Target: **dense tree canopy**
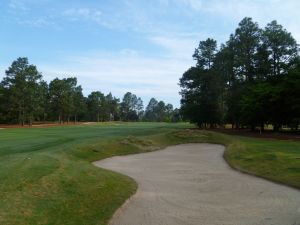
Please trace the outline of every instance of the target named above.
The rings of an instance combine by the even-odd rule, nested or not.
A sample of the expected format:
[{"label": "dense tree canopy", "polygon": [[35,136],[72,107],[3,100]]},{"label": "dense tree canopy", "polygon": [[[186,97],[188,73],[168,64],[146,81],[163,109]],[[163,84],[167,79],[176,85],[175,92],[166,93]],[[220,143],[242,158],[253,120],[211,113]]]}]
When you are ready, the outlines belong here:
[{"label": "dense tree canopy", "polygon": [[120,107],[121,113],[121,117],[123,121],[137,121],[141,118],[139,118],[140,114],[143,109],[143,101],[134,94],[130,93],[132,92],[127,92],[124,96]]},{"label": "dense tree canopy", "polygon": [[299,90],[300,86],[299,81],[300,68],[299,63],[299,51],[297,43],[290,33],[275,21],[270,23],[262,30],[257,23],[246,17],[239,24],[234,34],[231,34],[229,40],[218,49],[215,41],[209,38],[205,41],[200,41],[199,47],[195,51],[193,58],[197,61],[196,66],[191,68],[185,72],[180,80],[181,92],[182,98],[181,102],[183,115],[191,121],[201,126],[208,126],[222,125],[225,123],[232,123],[236,128],[247,127],[254,129],[258,125],[263,131],[265,124],[272,124],[275,131],[284,125],[297,130],[300,123],[299,119],[300,115],[299,106],[300,105]]},{"label": "dense tree canopy", "polygon": [[104,94],[99,91],[95,91],[88,95],[87,102],[88,111],[90,115],[91,120],[99,122],[103,120],[104,114],[104,103],[105,99]]},{"label": "dense tree canopy", "polygon": [[146,108],[144,116],[144,120],[146,121],[150,121],[163,122],[161,121],[170,122],[177,122],[181,120],[180,112],[176,109],[174,110],[172,105],[170,104],[166,104],[162,101],[158,101],[154,98],[151,98]]},{"label": "dense tree canopy", "polygon": [[32,123],[35,117],[35,113],[38,112],[40,107],[43,90],[44,82],[41,80],[42,76],[34,65],[30,65],[27,58],[19,58],[13,62],[6,72],[6,75],[3,80],[1,84],[2,93],[4,102],[6,98],[3,109],[6,113],[7,119],[19,121],[18,122],[23,125],[27,120],[30,125]]},{"label": "dense tree canopy", "polygon": [[181,100],[182,106],[182,110],[184,115],[192,121],[190,122],[196,123],[200,127],[206,126],[206,124],[210,124],[212,126],[219,123],[221,118],[221,113],[219,97],[220,99],[220,81],[218,77],[213,72],[208,69],[203,69],[199,67],[193,67],[183,74],[183,76],[180,80],[180,84],[182,88],[181,94],[183,99]]},{"label": "dense tree canopy", "polygon": [[196,48],[194,54],[193,53],[193,57],[197,62],[197,67],[199,67],[203,69],[210,69],[213,63],[217,49],[217,41],[209,38],[208,39],[204,41],[200,41],[198,48]]},{"label": "dense tree canopy", "polygon": [[131,92],[127,92],[121,101],[110,93],[106,95],[99,91],[93,91],[85,98],[82,87],[78,85],[76,76],[62,79],[56,78],[48,84],[42,78],[42,74],[37,70],[36,66],[29,64],[28,58],[17,58],[8,69],[5,76],[0,84],[0,123],[18,123],[21,125],[27,124],[32,125],[33,122],[37,122],[58,121],[59,123],[83,121],[97,121],[95,122],[122,120],[123,121],[143,121],[176,122],[181,120],[180,111],[177,109],[173,110],[173,106],[162,101],[155,103],[155,116],[149,116],[149,112],[145,113],[142,99]]}]

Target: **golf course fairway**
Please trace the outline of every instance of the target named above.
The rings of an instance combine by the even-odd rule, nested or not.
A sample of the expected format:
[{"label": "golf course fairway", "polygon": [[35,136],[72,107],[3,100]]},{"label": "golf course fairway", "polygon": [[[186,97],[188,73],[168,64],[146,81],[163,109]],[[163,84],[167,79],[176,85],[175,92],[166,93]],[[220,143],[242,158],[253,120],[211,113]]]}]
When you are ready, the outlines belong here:
[{"label": "golf course fairway", "polygon": [[226,146],[224,157],[230,166],[242,171],[300,189],[300,142],[258,139],[226,135],[219,133],[194,129],[193,125],[182,123],[116,123],[103,123],[88,125],[62,126],[42,128],[9,128],[0,130],[0,224],[11,225],[30,225],[34,224],[43,225],[103,225],[107,224],[117,209],[131,196],[137,191],[137,184],[132,178],[112,171],[95,167],[92,162],[118,155],[126,155],[153,151],[180,144],[189,143],[217,143]]}]

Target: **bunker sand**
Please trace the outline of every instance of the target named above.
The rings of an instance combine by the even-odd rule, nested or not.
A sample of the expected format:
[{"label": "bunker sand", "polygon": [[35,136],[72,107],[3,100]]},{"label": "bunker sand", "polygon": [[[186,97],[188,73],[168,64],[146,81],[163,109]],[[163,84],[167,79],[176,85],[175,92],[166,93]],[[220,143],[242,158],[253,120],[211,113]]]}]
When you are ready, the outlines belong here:
[{"label": "bunker sand", "polygon": [[126,156],[120,156],[94,162],[94,165],[125,174],[133,178],[138,184],[138,192],[118,210],[110,222],[111,225],[300,225],[300,191],[295,189],[273,183],[266,180],[241,173],[230,168],[223,158],[224,147],[219,145],[205,144],[187,144],[169,147],[164,150],[148,153]]}]

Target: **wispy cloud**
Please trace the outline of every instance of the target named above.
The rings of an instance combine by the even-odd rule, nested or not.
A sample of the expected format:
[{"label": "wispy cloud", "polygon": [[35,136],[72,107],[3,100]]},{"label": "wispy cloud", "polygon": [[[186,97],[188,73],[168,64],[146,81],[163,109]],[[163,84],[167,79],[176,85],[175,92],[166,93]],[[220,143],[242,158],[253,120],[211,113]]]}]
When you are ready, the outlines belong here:
[{"label": "wispy cloud", "polygon": [[153,36],[149,38],[152,42],[160,46],[166,50],[165,54],[169,57],[181,59],[190,59],[192,54],[194,50],[197,45],[197,39],[194,37],[181,37],[159,36]]},{"label": "wispy cloud", "polygon": [[46,18],[36,18],[38,19],[34,19],[22,20],[20,19],[18,20],[18,24],[27,26],[37,28],[42,28],[46,26],[55,26],[55,23],[53,21],[49,20]]},{"label": "wispy cloud", "polygon": [[[117,19],[113,17],[116,15],[108,15],[106,12],[106,16],[100,9],[85,7],[81,7],[79,8],[73,8],[65,9],[61,14],[63,18],[73,22],[82,22],[93,23],[102,27],[108,28],[111,29],[117,29],[117,30],[123,27],[122,25],[123,21],[121,19],[119,20],[114,20]],[[126,20],[126,18],[123,19]]]},{"label": "wispy cloud", "polygon": [[203,9],[203,4],[202,0],[172,0],[175,2],[189,6],[192,9],[198,11]]},{"label": "wispy cloud", "polygon": [[28,10],[28,8],[25,3],[24,1],[20,0],[10,0],[8,4],[9,8],[13,10],[17,10],[26,11]]},{"label": "wispy cloud", "polygon": [[56,76],[62,77],[62,75],[69,76],[77,76],[79,82],[84,88],[86,94],[92,91],[99,90],[106,93],[111,92],[120,97],[128,91],[133,92],[147,101],[151,96],[156,97],[178,106],[179,90],[177,83],[180,77],[187,67],[190,62],[181,59],[158,57],[149,57],[140,55],[134,51],[126,49],[115,53],[104,52],[90,53],[83,56],[74,56],[62,60],[61,64],[57,64],[53,65],[49,64],[40,65],[39,67],[47,80],[51,80]]},{"label": "wispy cloud", "polygon": [[[199,41],[211,37],[221,42],[225,42],[240,20],[246,16],[252,17],[262,27],[275,18],[281,24],[300,42],[299,19],[300,0],[213,0],[208,1],[200,0],[155,0],[149,1],[143,0],[91,1],[13,0],[7,0],[4,4],[7,8],[1,10],[8,12],[1,18],[7,18],[8,27],[12,27],[13,21],[19,26],[38,28],[34,34],[34,29],[29,29],[31,33],[25,33],[24,36],[33,38],[30,44],[40,41],[39,46],[45,46],[42,52],[34,55],[38,67],[49,81],[57,76],[68,75],[78,76],[79,82],[87,93],[94,90],[99,90],[107,93],[111,91],[120,97],[127,91],[131,91],[147,99],[152,96],[171,102],[178,106],[180,97],[178,93],[179,89],[177,82],[182,73],[194,64],[191,56]],[[38,36],[44,32],[56,35],[53,42],[42,35],[43,40],[36,40],[34,36]],[[29,48],[19,52],[26,55],[31,59],[31,46],[25,46]],[[64,52],[61,57],[54,57],[56,52]],[[40,54],[44,54],[44,61],[39,61]],[[22,48],[23,44],[15,47],[15,43],[9,43],[16,48]],[[77,29],[70,29],[70,24],[75,25]],[[53,29],[59,27],[59,32],[55,33]],[[48,51],[52,53],[51,57],[47,58]],[[44,45],[47,40],[51,47]],[[10,58],[17,57],[11,53]],[[5,41],[10,39],[6,37]]]},{"label": "wispy cloud", "polygon": [[67,17],[68,19],[73,20],[75,21],[84,19],[85,20],[91,20],[97,22],[101,22],[102,18],[102,13],[100,10],[87,8],[72,8],[68,9],[65,9],[67,10],[63,11],[62,15]]}]

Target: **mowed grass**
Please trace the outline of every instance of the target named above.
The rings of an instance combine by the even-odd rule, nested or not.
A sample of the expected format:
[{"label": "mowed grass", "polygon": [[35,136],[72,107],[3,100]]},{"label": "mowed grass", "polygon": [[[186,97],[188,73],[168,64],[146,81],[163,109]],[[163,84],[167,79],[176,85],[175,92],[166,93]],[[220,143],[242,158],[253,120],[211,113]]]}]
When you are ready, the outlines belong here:
[{"label": "mowed grass", "polygon": [[225,153],[225,158],[231,166],[245,172],[259,176],[300,189],[300,141],[287,141],[246,138],[241,138],[236,142],[229,145],[228,149]]},{"label": "mowed grass", "polygon": [[231,166],[237,169],[296,187],[300,189],[300,142],[257,139],[233,136],[213,132],[188,129],[194,127],[186,124],[148,123],[107,123],[91,126],[78,126],[24,129],[0,129],[0,224],[9,225],[53,224],[58,225],[83,225],[106,224],[118,207],[131,195],[136,191],[137,185],[132,179],[126,176],[95,167],[90,162],[116,155],[121,155],[152,151],[163,148],[169,145],[194,142],[204,142],[224,144],[227,148],[224,156]]},{"label": "mowed grass", "polygon": [[[60,224],[58,225],[76,224],[81,225],[106,224],[113,213],[126,199],[136,191],[137,185],[131,178],[112,172],[95,167],[89,162],[115,155],[135,153],[150,151],[161,148],[167,144],[172,144],[172,140],[167,141],[164,137],[171,132],[175,132],[180,129],[190,127],[190,125],[184,124],[142,123],[108,123],[103,125],[87,126],[72,126],[44,128],[10,129],[0,130],[0,224],[7,225]],[[159,140],[155,144],[154,139]]]},{"label": "mowed grass", "polygon": [[182,132],[176,134],[180,136],[180,137],[188,139],[194,138],[194,142],[205,142],[226,145],[226,150],[224,154],[224,158],[231,167],[240,171],[261,177],[280,183],[300,189],[300,141],[266,139],[260,138],[253,138],[238,136],[233,136],[215,132],[196,130],[190,130]]}]

